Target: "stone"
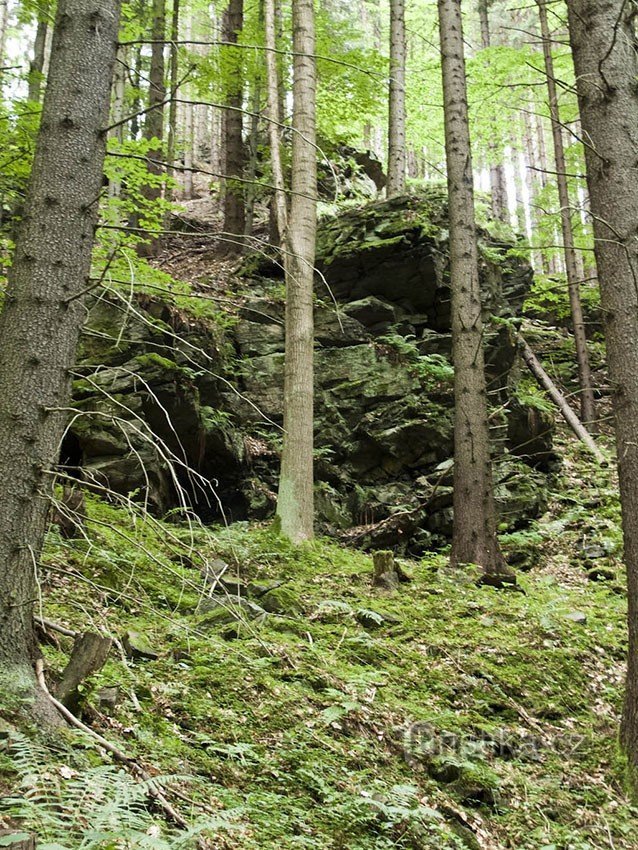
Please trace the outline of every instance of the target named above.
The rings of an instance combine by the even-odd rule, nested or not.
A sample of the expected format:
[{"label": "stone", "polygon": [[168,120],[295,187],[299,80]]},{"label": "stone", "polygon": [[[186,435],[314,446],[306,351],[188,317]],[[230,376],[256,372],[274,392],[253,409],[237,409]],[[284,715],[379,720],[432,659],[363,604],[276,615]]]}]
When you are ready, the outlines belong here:
[{"label": "stone", "polygon": [[248,583],[247,588],[248,594],[253,597],[259,599],[271,591],[276,590],[282,586],[285,582],[282,580],[276,580],[272,581],[252,581]]},{"label": "stone", "polygon": [[297,616],[301,611],[301,607],[295,594],[288,588],[283,586],[269,591],[261,597],[260,602],[265,611],[274,614],[293,616]]},{"label": "stone", "polygon": [[617,577],[616,573],[613,569],[598,566],[588,571],[587,576],[589,580],[594,582],[605,581],[615,581]]},{"label": "stone", "polygon": [[95,695],[98,707],[102,711],[106,713],[112,713],[122,700],[122,692],[118,686],[107,686],[99,689]]},{"label": "stone", "polygon": [[585,543],[582,548],[581,553],[582,559],[590,561],[597,560],[606,557],[607,553],[604,547],[597,543]]},{"label": "stone", "polygon": [[345,306],[344,311],[347,315],[353,318],[367,328],[373,328],[381,325],[390,326],[398,321],[400,313],[396,306],[382,299],[372,296],[371,296],[351,302]]},{"label": "stone", "polygon": [[574,611],[564,615],[564,619],[579,625],[585,625],[588,620],[587,616],[584,612]]},{"label": "stone", "polygon": [[[381,548],[418,555],[448,541],[452,529],[451,464],[453,449],[452,387],[449,380],[433,377],[431,358],[435,354],[449,363],[450,345],[447,193],[437,188],[349,209],[321,220],[318,237],[315,372],[318,530],[368,549]],[[85,376],[74,383],[74,397],[78,410],[62,452],[99,484],[148,503],[159,516],[179,506],[176,479],[203,522],[269,519],[275,513],[283,402],[283,327],[282,272],[272,256],[246,257],[240,277],[233,281],[235,311],[190,314],[163,295],[135,294],[134,309],[124,314],[117,298],[90,298],[86,331],[81,342],[79,371]],[[496,496],[502,522],[512,529],[542,513],[547,499],[545,473],[552,461],[552,416],[520,401],[516,394],[516,353],[510,321],[518,316],[531,282],[531,268],[504,243],[480,230],[480,274],[486,333],[486,372],[493,398],[510,413],[495,422]],[[180,459],[174,476],[166,460],[167,450]],[[212,482],[209,492],[202,493],[201,480]],[[203,477],[188,476],[183,462]],[[394,345],[388,343],[387,332],[391,325]],[[238,583],[229,592],[246,592]],[[355,165],[343,163],[344,174]]]},{"label": "stone", "polygon": [[239,621],[249,621],[265,617],[267,613],[263,607],[244,598],[233,598],[218,595],[207,598],[200,603],[197,613],[203,616],[197,621],[198,628],[208,627],[213,628]]},{"label": "stone", "polygon": [[122,644],[128,657],[134,660],[157,660],[159,657],[159,652],[153,648],[146,635],[140,632],[129,630],[122,636]]}]

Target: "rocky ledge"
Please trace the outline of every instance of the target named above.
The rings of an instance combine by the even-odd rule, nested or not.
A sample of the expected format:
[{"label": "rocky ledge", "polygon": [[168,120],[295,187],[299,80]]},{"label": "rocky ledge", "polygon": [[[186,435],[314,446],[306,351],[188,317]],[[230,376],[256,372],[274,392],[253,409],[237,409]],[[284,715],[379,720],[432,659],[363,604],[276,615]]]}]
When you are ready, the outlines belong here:
[{"label": "rocky ledge", "polygon": [[[452,382],[446,198],[440,191],[372,204],[324,219],[320,228],[316,293],[316,467],[318,520],[322,529],[366,547],[391,546],[416,553],[443,541],[451,531]],[[146,499],[157,512],[165,513],[187,499],[205,520],[265,519],[274,512],[281,425],[283,362],[283,291],[280,266],[265,257],[248,259],[239,282],[240,291],[228,309],[192,310],[185,299],[147,293],[130,302],[114,293],[91,304],[75,385],[77,413],[63,447],[63,462],[96,486]],[[481,280],[486,327],[487,367],[499,510],[507,527],[517,526],[542,512],[546,497],[545,474],[551,464],[553,422],[546,412],[524,405],[517,397],[518,360],[514,339],[515,324],[532,279],[531,269],[511,245],[496,241],[481,232]]]}]

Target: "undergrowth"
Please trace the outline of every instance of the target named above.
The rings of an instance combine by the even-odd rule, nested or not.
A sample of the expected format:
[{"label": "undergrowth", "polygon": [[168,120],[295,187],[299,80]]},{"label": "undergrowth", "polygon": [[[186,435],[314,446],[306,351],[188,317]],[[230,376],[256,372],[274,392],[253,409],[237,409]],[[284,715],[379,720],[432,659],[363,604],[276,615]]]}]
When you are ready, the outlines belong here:
[{"label": "undergrowth", "polygon": [[[324,540],[296,549],[268,528],[239,523],[222,530],[176,520],[169,525],[90,498],[85,539],[65,540],[52,528],[43,560],[43,616],[76,630],[93,629],[121,639],[128,632],[142,638],[157,658],[131,660],[115,645],[107,665],[83,691],[84,719],[158,776],[157,782],[194,828],[191,835],[168,824],[148,799],[148,789],[84,734],[70,731],[52,742],[23,726],[6,710],[0,746],[4,823],[38,833],[45,848],[193,847],[201,834],[217,848],[346,848],[354,850],[493,848],[574,850],[635,848],[635,812],[622,792],[622,765],[616,743],[625,649],[623,576],[619,556],[619,513],[614,481],[577,452],[568,451],[549,513],[534,526],[503,537],[507,552],[536,553],[534,569],[519,576],[520,593],[477,588],[469,575],[449,568],[445,555],[434,554],[406,566],[413,581],[392,594],[372,589],[370,557]],[[72,639],[57,634],[43,649],[51,681],[68,659]],[[277,614],[261,608],[248,614],[237,598],[237,586],[244,592],[277,594]],[[218,598],[220,572],[227,583],[221,616],[207,604],[213,583]],[[603,564],[604,580],[587,579],[592,567]],[[103,703],[104,687],[116,695],[115,706]]]}]

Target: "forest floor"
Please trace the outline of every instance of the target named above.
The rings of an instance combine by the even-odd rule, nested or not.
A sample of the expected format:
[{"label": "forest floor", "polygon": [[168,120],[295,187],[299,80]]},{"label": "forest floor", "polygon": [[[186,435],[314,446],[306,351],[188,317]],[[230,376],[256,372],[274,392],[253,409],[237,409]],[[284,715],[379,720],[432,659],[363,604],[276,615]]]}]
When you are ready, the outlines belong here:
[{"label": "forest floor", "polygon": [[[152,772],[174,806],[216,848],[346,848],[350,850],[397,848],[510,848],[518,850],[637,850],[637,812],[622,793],[623,766],[616,747],[625,655],[625,612],[617,493],[612,471],[595,466],[565,433],[561,436],[562,469],[555,478],[550,509],[533,527],[505,536],[504,545],[521,553],[520,592],[478,588],[470,575],[449,569],[445,553],[403,564],[413,580],[391,593],[373,589],[371,557],[324,540],[295,550],[267,527],[238,523],[226,529],[163,523],[90,499],[85,539],[65,540],[53,528],[45,552],[41,615],[74,631],[95,630],[118,638],[109,661],[82,694],[84,721]],[[147,805],[148,786],[112,760],[96,739],[70,729],[50,740],[15,722],[16,706],[0,704],[0,792],[5,793],[0,821],[38,832],[42,848],[190,847],[196,838],[169,826],[159,810]],[[45,661],[52,680],[66,662],[73,639],[46,629]]]}]

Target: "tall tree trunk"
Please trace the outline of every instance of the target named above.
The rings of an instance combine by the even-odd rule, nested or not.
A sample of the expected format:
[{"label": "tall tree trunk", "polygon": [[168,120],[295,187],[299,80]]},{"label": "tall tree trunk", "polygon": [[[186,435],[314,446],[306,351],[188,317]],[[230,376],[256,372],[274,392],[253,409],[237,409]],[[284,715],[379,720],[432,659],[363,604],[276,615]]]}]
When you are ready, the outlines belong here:
[{"label": "tall tree trunk", "polygon": [[[495,219],[506,222],[509,218],[509,211],[507,193],[507,185],[504,164],[495,160],[501,154],[494,143],[490,143],[489,147],[490,153],[490,176],[492,207],[492,213]],[[491,36],[489,20],[489,5],[488,0],[479,0],[478,5],[482,46],[484,50],[491,46]]]},{"label": "tall tree trunk", "polygon": [[[172,7],[170,38],[169,73],[170,99],[168,120],[167,159],[167,175],[170,179],[175,177],[174,167],[176,158],[177,140],[177,120],[178,66],[178,50],[180,15],[180,0],[173,0]],[[167,199],[171,200],[173,193],[173,187],[167,186]]]},{"label": "tall tree trunk", "polygon": [[388,173],[386,191],[389,198],[402,194],[405,190],[406,168],[406,118],[405,95],[406,57],[405,0],[390,0],[390,71],[389,104],[388,161]]},{"label": "tall tree trunk", "polygon": [[442,64],[450,227],[450,274],[455,393],[454,518],[451,563],[480,565],[487,576],[498,577],[505,574],[506,568],[496,537],[496,517],[493,490],[483,346],[483,338],[471,151],[468,117],[467,90],[461,9],[461,0],[438,0]]},{"label": "tall tree trunk", "polygon": [[559,110],[559,105],[552,53],[552,44],[547,13],[547,0],[537,0],[541,30],[555,158],[564,250],[564,255],[579,376],[581,407],[581,417],[584,423],[593,426],[596,419],[595,404],[585,327],[581,299],[567,178],[567,172]]},{"label": "tall tree trunk", "polygon": [[[165,0],[152,0],[151,56],[149,74],[148,112],[145,117],[143,136],[147,141],[155,140],[148,152],[149,161],[148,172],[155,177],[163,174],[163,166],[157,163],[163,159],[164,117],[164,103],[166,99],[165,66],[166,13]],[[147,242],[138,249],[141,256],[154,256],[159,248],[159,241],[155,236],[147,237]],[[150,205],[162,196],[162,187],[155,184],[144,186],[143,195]]]},{"label": "tall tree trunk", "polygon": [[[236,49],[226,48],[232,50],[237,70],[232,79],[225,79],[226,93],[225,102],[229,108],[225,110],[224,123],[225,142],[224,187],[224,230],[229,237],[225,245],[226,252],[230,254],[240,252],[242,245],[242,238],[245,231],[245,201],[243,184],[232,179],[243,176],[245,157],[243,137],[243,116],[241,110],[243,106],[243,80],[240,72],[241,60]],[[243,0],[230,0],[225,19],[224,41],[236,43],[243,28]]]},{"label": "tall tree trunk", "polygon": [[1,84],[3,74],[2,71],[6,58],[6,51],[9,20],[9,5],[8,0],[0,0],[0,82]]},{"label": "tall tree trunk", "polygon": [[28,101],[35,103],[39,103],[41,98],[41,94],[46,51],[48,28],[48,6],[45,6],[39,13],[33,50],[33,55],[29,65],[28,88]]},{"label": "tall tree trunk", "polygon": [[37,577],[49,503],[47,498],[66,422],[70,395],[69,369],[74,363],[78,336],[86,314],[81,294],[87,285],[107,135],[101,131],[108,121],[110,88],[118,34],[119,0],[59,0],[50,69],[36,151],[0,322],[0,441],[0,478],[4,483],[0,495],[0,687],[15,694],[22,692],[36,700],[34,710],[51,720],[31,667],[36,649],[32,613],[33,602],[37,595]]},{"label": "tall tree trunk", "polygon": [[286,335],[284,389],[284,434],[277,511],[283,534],[296,543],[312,538],[314,514],[313,471],[313,288],[316,242],[316,204],[317,182],[316,147],[316,72],[314,7],[313,0],[293,0],[293,129],[292,152],[292,193],[290,219],[286,242]]},{"label": "tall tree trunk", "polygon": [[638,225],[638,186],[633,169],[638,146],[638,95],[635,82],[638,77],[638,59],[636,54],[635,7],[620,0],[568,0],[569,19],[582,125],[587,143],[585,147],[589,192],[594,222],[595,249],[598,266],[607,345],[607,354],[614,394],[615,418],[624,537],[624,555],[627,568],[629,645],[627,681],[621,739],[629,761],[633,792],[638,797],[638,292],[636,285],[638,274],[638,244],[635,236]]},{"label": "tall tree trunk", "polygon": [[271,204],[271,219],[273,219],[271,229],[271,241],[279,245],[285,241],[287,228],[287,208],[281,150],[281,121],[279,97],[280,84],[279,67],[276,51],[277,44],[276,15],[276,8],[274,0],[265,0],[264,10],[267,88],[267,111],[268,129],[273,177],[274,192]]},{"label": "tall tree trunk", "polygon": [[[256,182],[259,160],[259,133],[261,113],[262,93],[262,85],[261,70],[255,72],[250,83],[251,92],[250,103],[250,110],[251,114],[248,147],[248,158],[247,177],[252,182],[248,184],[246,191],[245,234],[247,240],[253,235],[255,208],[258,187]],[[259,0],[258,15],[258,28],[263,31],[265,25],[264,8],[264,0]]]}]

